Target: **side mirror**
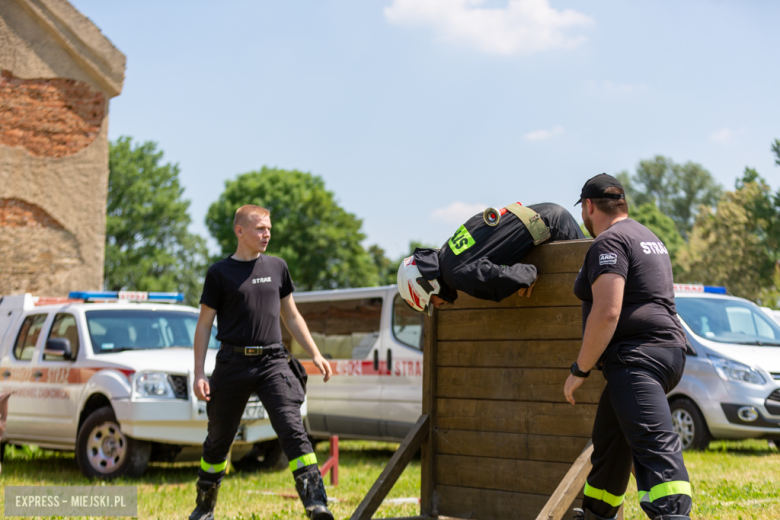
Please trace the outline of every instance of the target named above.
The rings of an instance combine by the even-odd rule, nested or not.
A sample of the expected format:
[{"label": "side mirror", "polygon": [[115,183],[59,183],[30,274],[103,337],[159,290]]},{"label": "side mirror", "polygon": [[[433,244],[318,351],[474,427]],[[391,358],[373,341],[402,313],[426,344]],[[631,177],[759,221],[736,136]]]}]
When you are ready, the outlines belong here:
[{"label": "side mirror", "polygon": [[49,338],[46,343],[43,353],[45,355],[62,356],[64,360],[70,360],[72,356],[72,351],[69,339],[65,338]]}]

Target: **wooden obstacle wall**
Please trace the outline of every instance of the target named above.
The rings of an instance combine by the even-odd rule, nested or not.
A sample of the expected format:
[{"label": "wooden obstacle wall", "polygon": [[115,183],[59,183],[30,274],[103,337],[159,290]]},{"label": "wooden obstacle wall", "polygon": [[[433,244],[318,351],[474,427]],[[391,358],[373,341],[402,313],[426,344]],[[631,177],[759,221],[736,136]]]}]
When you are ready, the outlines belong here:
[{"label": "wooden obstacle wall", "polygon": [[441,516],[485,520],[513,518],[535,520],[589,441],[599,397],[605,384],[598,372],[588,379],[576,393],[576,407],[565,402],[562,388],[582,343],[581,303],[573,294],[573,285],[591,240],[545,244],[534,249],[525,262],[536,265],[541,275],[530,299],[515,295],[498,303],[476,299],[461,293],[455,305],[443,307],[427,320],[425,329],[423,414],[429,416],[427,440],[423,443],[421,517]]}]

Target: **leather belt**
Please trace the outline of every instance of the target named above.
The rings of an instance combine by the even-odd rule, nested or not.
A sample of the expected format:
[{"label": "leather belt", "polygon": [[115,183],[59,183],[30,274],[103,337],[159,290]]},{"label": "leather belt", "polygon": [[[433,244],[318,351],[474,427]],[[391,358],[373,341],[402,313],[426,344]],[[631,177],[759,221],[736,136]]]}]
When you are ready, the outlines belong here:
[{"label": "leather belt", "polygon": [[281,343],[272,344],[267,346],[238,346],[222,343],[222,348],[232,348],[233,352],[239,354],[246,356],[261,356],[273,351],[279,350],[284,348]]}]

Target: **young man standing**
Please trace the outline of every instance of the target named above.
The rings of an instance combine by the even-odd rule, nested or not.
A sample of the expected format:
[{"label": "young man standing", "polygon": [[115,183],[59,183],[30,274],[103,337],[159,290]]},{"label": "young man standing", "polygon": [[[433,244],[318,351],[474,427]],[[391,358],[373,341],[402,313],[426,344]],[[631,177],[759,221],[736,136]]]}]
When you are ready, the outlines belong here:
[{"label": "young man standing", "polygon": [[614,520],[623,501],[633,463],[642,509],[651,520],[688,520],[692,504],[690,483],[682,455],[682,444],[674,429],[666,394],[680,382],[685,364],[685,336],[676,314],[670,258],[664,245],[649,229],[629,218],[623,187],[613,176],[601,174],[587,181],[581,192],[582,216],[586,228],[595,239],[588,251],[582,268],[575,281],[574,293],[582,301],[584,330],[581,350],[564,387],[565,398],[574,406],[574,393],[593,368],[600,368],[607,382],[599,403],[593,428],[593,465],[584,488],[583,510],[577,510],[576,520]]},{"label": "young man standing", "polygon": [[[196,507],[189,520],[212,520],[219,487],[228,462],[227,457],[249,397],[254,392],[259,396],[290,464],[298,493],[309,518],[313,520],[334,520],[327,507],[327,498],[315,455],[304,427],[300,411],[305,395],[303,387],[290,368],[281,335],[280,316],[293,337],[309,354],[327,382],[332,373],[329,363],[319,352],[302,317],[297,310],[292,295],[294,286],[285,261],[279,258],[263,255],[271,236],[270,211],[257,206],[245,205],[237,210],[233,224],[238,243],[236,253],[211,266],[206,275],[194,341],[195,368],[194,391],[198,399],[207,401],[208,431],[198,474]],[[219,324],[217,338],[221,343],[211,380],[205,376],[204,365],[208,342],[215,316]]]}]

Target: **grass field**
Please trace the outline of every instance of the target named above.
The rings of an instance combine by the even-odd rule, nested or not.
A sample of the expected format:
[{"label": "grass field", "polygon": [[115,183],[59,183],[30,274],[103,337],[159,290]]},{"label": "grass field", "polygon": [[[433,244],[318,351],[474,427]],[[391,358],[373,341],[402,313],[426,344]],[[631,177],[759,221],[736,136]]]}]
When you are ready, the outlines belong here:
[{"label": "grass field", "polygon": [[[685,454],[694,492],[694,508],[691,518],[703,520],[780,520],[780,451],[763,441],[714,442],[709,451]],[[219,519],[304,519],[298,499],[290,499],[268,493],[296,495],[289,471],[247,474],[231,472],[226,478],[220,491],[217,513]],[[138,489],[140,519],[163,519],[186,518],[194,506],[194,485],[198,464],[156,464],[151,465],[143,478],[116,480],[116,485],[136,485]],[[338,499],[330,507],[338,519],[349,518],[398,445],[387,443],[356,441],[343,441],[341,445],[340,485],[336,488],[328,487],[329,496]],[[26,447],[22,449],[8,448],[1,477],[3,485],[86,485],[90,483],[78,471],[72,454],[58,453]],[[388,498],[417,498],[420,492],[420,461],[415,459],[403,474]],[[376,517],[414,516],[419,513],[419,506],[414,503],[382,505]],[[632,478],[626,500],[626,520],[638,520],[646,518],[639,508],[635,484]],[[327,459],[327,443],[320,443],[317,452],[320,464]]]}]

